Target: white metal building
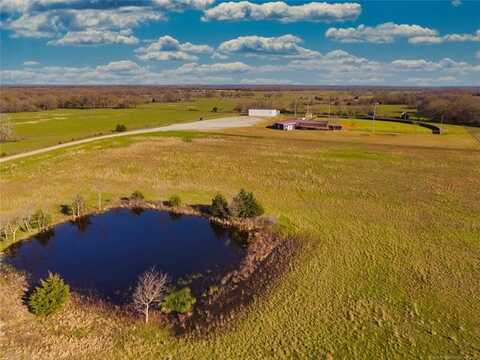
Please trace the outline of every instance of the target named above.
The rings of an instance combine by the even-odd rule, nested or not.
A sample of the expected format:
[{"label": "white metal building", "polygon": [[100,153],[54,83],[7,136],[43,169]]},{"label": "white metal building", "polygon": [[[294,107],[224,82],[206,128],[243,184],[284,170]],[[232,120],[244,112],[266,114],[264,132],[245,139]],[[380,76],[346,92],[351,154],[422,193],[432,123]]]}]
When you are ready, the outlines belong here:
[{"label": "white metal building", "polygon": [[280,113],[280,111],[276,109],[250,109],[248,110],[248,114],[249,116],[266,117],[274,117],[279,115]]}]

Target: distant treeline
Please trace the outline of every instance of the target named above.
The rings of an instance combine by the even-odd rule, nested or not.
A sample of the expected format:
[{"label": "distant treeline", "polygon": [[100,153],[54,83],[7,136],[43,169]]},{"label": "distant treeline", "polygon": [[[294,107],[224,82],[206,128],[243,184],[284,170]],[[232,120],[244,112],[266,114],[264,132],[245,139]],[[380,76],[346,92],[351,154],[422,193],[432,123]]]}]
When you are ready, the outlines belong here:
[{"label": "distant treeline", "polygon": [[[36,86],[34,87],[5,87],[1,89],[0,96],[0,111],[5,113],[12,112],[37,111],[50,110],[59,108],[72,109],[113,108],[130,108],[135,107],[140,104],[156,102],[170,102],[187,101],[198,95],[199,90],[164,87],[144,87],[114,86],[94,86],[90,87],[82,86],[77,87],[61,86],[44,87]],[[204,91],[199,91],[205,95]]]},{"label": "distant treeline", "polygon": [[217,97],[238,100],[235,110],[244,113],[248,108],[257,107],[279,108],[283,113],[303,113],[315,109],[315,105],[331,105],[336,115],[349,116],[371,115],[374,103],[397,105],[404,105],[416,110],[416,114],[409,114],[429,118],[434,121],[457,124],[480,126],[480,91],[471,88],[459,89],[418,89],[366,88],[288,87],[250,87],[174,86],[33,86],[29,87],[2,87],[0,93],[0,112],[5,113],[11,112],[38,111],[65,108],[89,109],[94,108],[131,108],[140,104],[190,101],[199,98],[213,98]]},{"label": "distant treeline", "polygon": [[476,126],[480,126],[480,91],[450,90],[433,90],[431,91],[425,91],[417,93],[407,92],[390,93],[386,92],[378,94],[374,99],[383,104],[402,104],[417,109],[417,114],[438,122]]},{"label": "distant treeline", "polygon": [[[297,96],[292,96],[293,100],[287,104],[278,105],[280,93],[269,92],[248,102],[239,103],[234,110],[241,111],[253,107],[272,107],[279,108],[282,113],[304,113],[309,111],[326,115],[325,106],[331,107],[331,114],[348,117],[363,116],[372,116],[375,103],[387,105],[403,105],[413,110],[408,112],[409,118],[420,117],[437,122],[475,126],[480,126],[480,92],[472,89],[449,89],[407,90],[368,89],[362,90],[354,89],[346,91],[324,91],[318,95],[303,95],[299,92]],[[323,110],[319,112],[315,110],[320,105],[324,105]]]},{"label": "distant treeline", "polygon": [[20,87],[0,87],[0,113],[7,113],[52,110],[57,108],[72,109],[115,108],[133,108],[140,104],[153,103],[161,103],[185,101],[190,101],[196,98],[211,98],[219,96],[225,98],[233,98],[255,96],[255,93],[247,90],[235,90],[194,87],[152,86],[40,86]]}]

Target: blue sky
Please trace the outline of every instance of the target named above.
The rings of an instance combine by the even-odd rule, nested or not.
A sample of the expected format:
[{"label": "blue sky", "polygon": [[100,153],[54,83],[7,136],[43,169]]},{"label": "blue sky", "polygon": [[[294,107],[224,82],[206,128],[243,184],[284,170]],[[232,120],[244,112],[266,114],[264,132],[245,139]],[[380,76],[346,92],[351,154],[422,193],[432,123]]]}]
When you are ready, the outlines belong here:
[{"label": "blue sky", "polygon": [[274,2],[258,1],[170,0],[0,0],[1,78],[3,84],[262,84],[445,86],[480,85],[480,1],[455,0],[423,1],[336,1],[318,2],[296,1]]}]

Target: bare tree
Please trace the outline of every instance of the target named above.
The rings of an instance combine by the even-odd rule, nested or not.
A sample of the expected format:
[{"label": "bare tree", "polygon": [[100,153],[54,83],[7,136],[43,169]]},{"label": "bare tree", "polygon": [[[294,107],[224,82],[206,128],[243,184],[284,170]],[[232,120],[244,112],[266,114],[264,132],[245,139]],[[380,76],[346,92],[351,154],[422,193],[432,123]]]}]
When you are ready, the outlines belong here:
[{"label": "bare tree", "polygon": [[103,208],[102,203],[102,193],[101,191],[97,191],[97,205],[98,211],[102,211]]},{"label": "bare tree", "polygon": [[2,237],[7,241],[10,237],[13,242],[17,241],[16,240],[16,236],[21,227],[18,219],[16,218],[12,218],[8,219],[3,219],[1,227]]},{"label": "bare tree", "polygon": [[74,219],[81,217],[85,215],[85,210],[86,206],[85,205],[85,201],[81,195],[77,195],[74,200],[72,204],[72,210]]},{"label": "bare tree", "polygon": [[148,323],[149,319],[149,311],[151,307],[159,305],[163,299],[167,290],[168,278],[166,274],[159,272],[153,268],[140,275],[133,296],[133,304],[135,309],[139,312],[145,314],[145,323]]},{"label": "bare tree", "polygon": [[46,229],[49,225],[51,221],[51,216],[43,211],[43,210],[39,209],[32,215],[31,219],[31,223],[34,228],[38,229],[38,231],[42,231]]},{"label": "bare tree", "polygon": [[20,219],[20,226],[22,231],[26,232],[30,232],[31,230],[32,217],[32,213],[30,212],[25,212],[23,216]]}]

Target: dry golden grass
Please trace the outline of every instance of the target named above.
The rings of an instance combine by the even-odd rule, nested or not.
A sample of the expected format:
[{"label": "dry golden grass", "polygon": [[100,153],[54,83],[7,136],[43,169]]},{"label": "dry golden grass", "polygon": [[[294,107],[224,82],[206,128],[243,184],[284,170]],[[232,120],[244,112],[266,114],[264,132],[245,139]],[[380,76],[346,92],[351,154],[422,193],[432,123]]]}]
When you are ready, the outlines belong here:
[{"label": "dry golden grass", "polygon": [[[116,199],[139,189],[149,198],[166,198],[175,192],[187,203],[207,203],[217,190],[231,197],[242,187],[254,191],[269,213],[276,216],[292,232],[308,235],[309,240],[278,285],[268,289],[266,297],[256,299],[231,331],[203,339],[175,338],[159,327],[125,323],[107,314],[72,305],[58,316],[43,322],[34,319],[19,302],[20,290],[13,292],[5,282],[1,282],[2,304],[8,304],[9,311],[1,310],[7,338],[0,350],[11,356],[47,359],[73,356],[79,358],[223,359],[362,358],[419,358],[457,356],[461,358],[480,358],[480,192],[475,190],[480,188],[480,148],[468,134],[458,133],[439,136],[426,134],[372,135],[362,132],[325,133],[315,132],[281,132],[258,128],[225,131],[223,135],[186,140],[181,138],[145,137],[112,141],[44,156],[41,161],[33,159],[2,166],[1,190],[2,196],[1,210],[5,215],[34,202],[50,210],[59,220],[58,205],[69,201],[79,192],[94,206],[96,188],[101,188],[107,198]],[[71,334],[83,330],[88,335],[76,337]]]}]

